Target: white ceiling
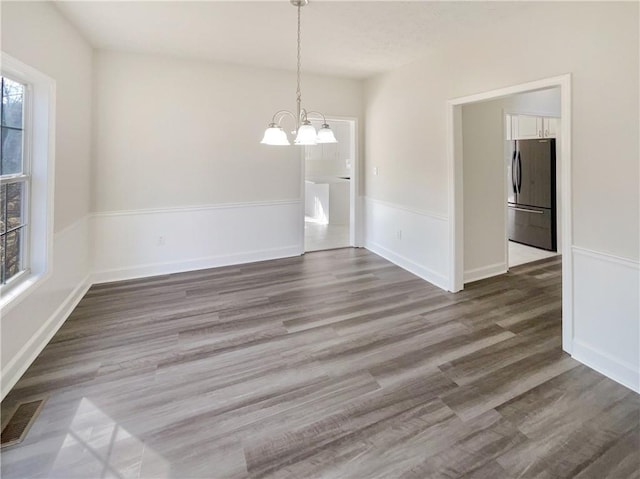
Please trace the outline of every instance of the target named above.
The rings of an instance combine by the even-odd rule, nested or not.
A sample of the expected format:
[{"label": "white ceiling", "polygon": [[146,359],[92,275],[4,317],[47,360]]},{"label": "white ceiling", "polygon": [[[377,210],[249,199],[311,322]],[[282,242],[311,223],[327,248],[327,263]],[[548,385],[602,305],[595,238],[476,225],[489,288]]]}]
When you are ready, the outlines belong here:
[{"label": "white ceiling", "polygon": [[[236,1],[56,1],[58,8],[84,35],[95,47],[205,59],[248,65],[284,69],[295,69],[296,9],[286,0]],[[355,1],[312,0],[302,11],[302,45],[303,71],[362,78],[412,62],[443,42],[453,41],[463,33],[467,36],[480,33],[486,28],[515,18],[535,3],[523,2]]]}]

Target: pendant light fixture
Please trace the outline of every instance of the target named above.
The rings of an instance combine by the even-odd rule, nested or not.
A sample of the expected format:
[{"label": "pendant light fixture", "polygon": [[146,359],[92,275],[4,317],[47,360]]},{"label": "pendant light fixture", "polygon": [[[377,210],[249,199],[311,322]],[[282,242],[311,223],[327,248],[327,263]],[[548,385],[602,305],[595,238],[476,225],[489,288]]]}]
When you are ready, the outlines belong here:
[{"label": "pendant light fixture", "polygon": [[[290,3],[297,8],[297,110],[295,114],[287,110],[279,110],[273,115],[272,120],[265,132],[264,136],[261,143],[268,145],[290,145],[288,137],[281,125],[282,120],[286,117],[291,117],[295,123],[295,130],[291,132],[295,135],[294,145],[316,145],[322,143],[338,143],[333,132],[327,123],[323,114],[315,111],[308,111],[302,107],[301,90],[301,8],[308,4],[308,0],[290,0]],[[318,132],[312,124],[309,119],[312,114],[322,118],[323,124]]]}]

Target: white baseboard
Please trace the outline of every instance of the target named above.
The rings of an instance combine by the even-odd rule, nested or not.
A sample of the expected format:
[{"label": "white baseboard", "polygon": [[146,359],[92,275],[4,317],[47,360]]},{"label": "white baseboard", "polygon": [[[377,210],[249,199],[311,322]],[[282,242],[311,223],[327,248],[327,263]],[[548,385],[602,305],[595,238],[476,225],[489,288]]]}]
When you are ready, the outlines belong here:
[{"label": "white baseboard", "polygon": [[508,270],[507,265],[503,262],[469,270],[464,272],[464,284],[484,279],[498,275],[505,274]]},{"label": "white baseboard", "polygon": [[91,286],[90,277],[88,274],[63,302],[19,351],[2,369],[2,376],[1,380],[2,388],[1,397],[3,399],[50,341],[72,312]]},{"label": "white baseboard", "polygon": [[215,256],[193,259],[185,261],[176,261],[161,263],[136,265],[131,267],[94,272],[92,276],[92,283],[95,284],[126,280],[160,275],[184,272],[233,265],[277,259],[301,255],[299,244],[286,247],[246,252],[238,254]]},{"label": "white baseboard", "polygon": [[380,245],[370,241],[365,241],[364,247],[370,251],[380,256],[423,279],[443,289],[447,290],[447,283],[448,279],[444,276],[423,266],[416,263],[405,257],[387,249]]},{"label": "white baseboard", "polygon": [[636,368],[632,365],[623,363],[620,361],[578,340],[574,339],[572,346],[572,357],[578,361],[601,373],[611,379],[640,394],[640,374]]}]

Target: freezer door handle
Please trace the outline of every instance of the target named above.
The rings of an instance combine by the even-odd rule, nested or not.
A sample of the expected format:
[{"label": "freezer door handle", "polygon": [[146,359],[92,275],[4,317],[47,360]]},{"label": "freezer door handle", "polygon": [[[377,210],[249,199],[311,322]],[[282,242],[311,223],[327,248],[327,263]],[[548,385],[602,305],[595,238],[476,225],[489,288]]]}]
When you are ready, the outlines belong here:
[{"label": "freezer door handle", "polygon": [[517,187],[518,193],[521,193],[522,175],[522,170],[521,172],[522,167],[521,160],[521,155],[519,150],[517,154],[518,158],[518,172]]},{"label": "freezer door handle", "polygon": [[539,214],[544,214],[544,211],[536,210],[525,208],[513,206],[509,205],[509,209],[515,210],[517,211],[530,213]]}]

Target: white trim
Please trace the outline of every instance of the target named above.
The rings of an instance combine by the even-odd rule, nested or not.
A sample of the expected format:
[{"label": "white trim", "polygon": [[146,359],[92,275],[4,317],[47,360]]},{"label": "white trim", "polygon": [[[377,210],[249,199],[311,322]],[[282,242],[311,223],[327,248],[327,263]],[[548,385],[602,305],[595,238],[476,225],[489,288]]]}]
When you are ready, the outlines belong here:
[{"label": "white trim", "polygon": [[365,240],[364,248],[384,258],[398,266],[414,274],[424,280],[442,289],[447,290],[447,278],[444,276],[409,259],[386,248],[372,241]]},{"label": "white trim", "polygon": [[508,270],[507,263],[502,262],[466,271],[465,270],[464,276],[464,280],[465,284],[498,275],[505,274]]},{"label": "white trim", "polygon": [[447,289],[451,292],[458,292],[464,288],[464,269],[462,260],[464,253],[464,226],[462,214],[456,214],[463,211],[463,192],[462,163],[463,146],[462,135],[462,111],[461,106],[449,101],[447,105],[446,118],[447,141],[448,185],[449,249],[449,284]]},{"label": "white trim", "polygon": [[1,397],[3,399],[46,346],[66,320],[86,293],[91,286],[90,277],[88,274],[55,311],[44,323],[30,338],[19,351],[2,369],[0,382],[2,390]]},{"label": "white trim", "polygon": [[350,183],[350,226],[349,233],[351,246],[356,247],[361,246],[362,242],[361,219],[363,210],[360,207],[359,197],[360,169],[360,153],[359,142],[360,130],[358,118],[354,117],[344,117],[351,122],[351,133],[353,138],[354,146],[353,156],[351,168]]},{"label": "white trim", "polygon": [[298,205],[302,201],[299,199],[290,199],[286,200],[281,200],[254,202],[249,202],[227,203],[199,205],[161,208],[152,208],[132,210],[116,210],[91,213],[91,217],[105,217],[116,216],[139,215],[164,214],[169,213],[181,213],[199,211],[217,210],[226,209],[250,207],[263,207],[287,205]]},{"label": "white trim", "polygon": [[238,254],[214,256],[171,262],[135,265],[131,267],[94,272],[92,276],[92,283],[96,284],[148,277],[153,276],[199,270],[232,265],[271,260],[295,256],[299,255],[299,245],[292,245],[286,247],[244,252]]},{"label": "white trim", "polygon": [[559,137],[556,141],[556,148],[560,148],[561,188],[561,220],[562,242],[561,246],[562,258],[562,344],[565,351],[570,354],[573,350],[574,328],[574,295],[573,260],[571,249],[573,241],[572,176],[572,110],[571,75],[567,74],[560,78],[561,94],[561,116]]},{"label": "white trim", "polygon": [[572,357],[578,361],[599,372],[611,379],[640,394],[640,376],[637,369],[634,365],[623,362],[604,353],[577,339],[574,339]]},{"label": "white trim", "polygon": [[640,261],[626,258],[606,253],[599,252],[585,248],[574,246],[572,248],[573,253],[607,262],[614,263],[630,268],[635,269],[640,269]]},{"label": "white trim", "polygon": [[404,211],[414,214],[422,216],[427,217],[441,221],[448,221],[448,216],[423,210],[420,210],[390,202],[373,198],[368,196],[362,196],[366,201]]},{"label": "white trim", "polygon": [[560,135],[558,141],[560,152],[561,178],[562,232],[562,342],[564,351],[571,353],[574,334],[573,313],[573,283],[572,240],[572,221],[571,114],[571,73],[539,80],[449,100],[446,107],[447,131],[448,196],[450,244],[449,289],[454,292],[463,289],[464,278],[463,259],[463,227],[462,180],[462,145],[461,140],[462,128],[460,119],[462,105],[505,97],[510,95],[559,86],[561,94]]},{"label": "white trim", "polygon": [[571,73],[533,81],[525,83],[474,94],[449,100],[447,104],[454,105],[460,105],[494,99],[521,93],[545,89],[557,86],[563,87],[565,82],[570,79]]}]

